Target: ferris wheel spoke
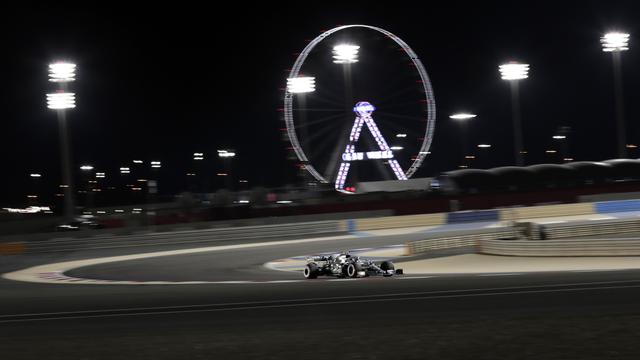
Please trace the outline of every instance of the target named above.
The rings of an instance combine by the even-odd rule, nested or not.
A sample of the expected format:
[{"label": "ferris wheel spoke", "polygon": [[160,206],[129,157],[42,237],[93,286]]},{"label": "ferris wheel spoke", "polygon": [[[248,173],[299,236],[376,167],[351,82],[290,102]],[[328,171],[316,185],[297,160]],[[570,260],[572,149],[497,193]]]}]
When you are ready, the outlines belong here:
[{"label": "ferris wheel spoke", "polygon": [[319,119],[315,119],[311,121],[306,121],[297,125],[296,124],[296,128],[308,128],[308,127],[324,123],[338,118],[344,116],[344,113],[339,113],[341,114],[337,114],[329,116],[324,117]]},{"label": "ferris wheel spoke", "polygon": [[[306,143],[315,143],[317,139],[321,139],[327,135],[329,133],[334,130],[333,128],[329,127],[323,127],[323,128],[317,131],[313,132],[313,134],[308,134]],[[331,143],[327,141],[323,141],[319,143],[322,145],[330,144]]]},{"label": "ferris wheel spoke", "polygon": [[[390,118],[401,119],[416,121],[424,120],[424,117],[411,116],[385,112],[379,112],[379,114],[382,118],[381,121],[384,122],[391,124],[393,122],[391,122],[384,120],[384,117]],[[398,124],[393,124],[396,125]]]},{"label": "ferris wheel spoke", "polygon": [[[328,164],[323,175],[324,175],[325,179],[332,179],[336,176],[336,172],[341,159],[341,156],[345,149],[347,142],[349,138],[348,134],[352,124],[348,123],[344,125],[337,142],[331,153]],[[328,144],[330,143],[326,142]]]},{"label": "ferris wheel spoke", "polygon": [[313,98],[306,101],[312,101],[315,103],[319,103],[330,104],[336,106],[341,106],[343,103],[343,99],[337,98],[336,99],[335,94],[331,93],[317,92],[318,93],[314,93]]},{"label": "ferris wheel spoke", "polygon": [[[403,98],[409,93],[416,92],[418,88],[414,87],[404,87],[400,89],[399,89],[394,92],[387,94],[379,103],[380,107],[381,106],[397,98]],[[390,89],[393,86],[389,86]]]},{"label": "ferris wheel spoke", "polygon": [[294,108],[296,109],[292,109],[292,111],[296,111],[311,112],[331,112],[344,111],[344,109],[335,109],[317,108]]},{"label": "ferris wheel spoke", "polygon": [[381,110],[398,109],[406,109],[409,107],[416,107],[423,104],[417,101],[411,101],[409,102],[405,101],[403,102],[389,102],[385,104],[379,106],[380,111]]}]

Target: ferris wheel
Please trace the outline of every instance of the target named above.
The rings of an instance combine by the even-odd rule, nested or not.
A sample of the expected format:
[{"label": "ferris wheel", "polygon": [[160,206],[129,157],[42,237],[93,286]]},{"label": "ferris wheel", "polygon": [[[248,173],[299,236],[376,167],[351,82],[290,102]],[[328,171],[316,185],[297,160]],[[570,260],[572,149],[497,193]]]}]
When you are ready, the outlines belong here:
[{"label": "ferris wheel", "polygon": [[324,32],[311,41],[298,56],[288,75],[284,101],[284,118],[290,149],[301,167],[320,183],[332,183],[337,191],[355,193],[355,183],[360,180],[406,180],[416,173],[427,156],[433,139],[436,117],[435,99],[428,75],[417,55],[403,40],[386,30],[370,25],[344,25]]}]

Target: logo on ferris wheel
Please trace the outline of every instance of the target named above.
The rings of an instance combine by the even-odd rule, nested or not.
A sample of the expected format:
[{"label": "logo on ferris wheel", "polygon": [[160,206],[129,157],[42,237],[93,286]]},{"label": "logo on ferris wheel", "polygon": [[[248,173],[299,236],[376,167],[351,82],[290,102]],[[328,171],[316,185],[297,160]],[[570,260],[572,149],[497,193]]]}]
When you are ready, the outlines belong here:
[{"label": "logo on ferris wheel", "polygon": [[[355,120],[349,136],[349,141],[342,156],[342,160],[336,178],[335,185],[335,189],[343,192],[345,183],[349,170],[351,162],[367,159],[388,159],[388,163],[392,170],[398,180],[407,180],[407,176],[398,162],[394,159],[394,155],[373,119],[372,114],[376,109],[373,105],[365,101],[361,101],[356,104],[353,110],[356,114]],[[355,152],[355,145],[359,139],[362,129],[365,124],[375,140],[379,148],[379,151],[359,152]]]}]

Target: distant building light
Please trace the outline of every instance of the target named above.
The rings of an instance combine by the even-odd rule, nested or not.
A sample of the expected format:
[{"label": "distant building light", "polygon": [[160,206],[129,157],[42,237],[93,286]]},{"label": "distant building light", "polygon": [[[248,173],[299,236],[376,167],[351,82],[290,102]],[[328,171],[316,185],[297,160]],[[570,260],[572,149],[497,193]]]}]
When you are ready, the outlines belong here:
[{"label": "distant building light", "polygon": [[218,150],[218,156],[222,158],[226,158],[235,157],[236,153],[231,151],[225,150]]},{"label": "distant building light", "polygon": [[390,149],[393,150],[403,150],[403,147],[401,146],[391,146]]},{"label": "distant building light", "polygon": [[457,113],[449,116],[449,118],[456,120],[465,120],[474,118],[478,115],[475,114],[465,113]]},{"label": "distant building light", "polygon": [[560,140],[561,139],[566,139],[566,136],[564,135],[554,135],[553,138],[554,139]]},{"label": "distant building light", "polygon": [[94,167],[90,165],[82,165],[80,168],[81,170],[86,171],[90,171],[94,169]]},{"label": "distant building light", "polygon": [[35,178],[40,178],[42,175],[38,173],[32,173],[31,175],[30,173],[30,177]]},{"label": "distant building light", "polygon": [[490,144],[478,144],[477,147],[480,148],[490,148],[493,146]]},{"label": "distant building light", "polygon": [[21,213],[26,214],[37,213],[41,212],[50,213],[50,207],[46,206],[28,206],[30,207],[22,208],[4,208],[2,209],[10,213]]},{"label": "distant building light", "polygon": [[396,134],[396,137],[399,138],[403,138],[407,137],[407,134],[403,133]]}]

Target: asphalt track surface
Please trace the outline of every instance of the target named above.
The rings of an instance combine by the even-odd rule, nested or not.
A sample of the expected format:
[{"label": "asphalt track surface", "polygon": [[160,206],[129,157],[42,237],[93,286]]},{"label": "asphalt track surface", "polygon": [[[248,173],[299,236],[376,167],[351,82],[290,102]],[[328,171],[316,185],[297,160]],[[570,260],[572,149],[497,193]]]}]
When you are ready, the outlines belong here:
[{"label": "asphalt track surface", "polygon": [[[261,264],[279,258],[335,250],[397,244],[402,239],[385,237],[331,242],[323,242],[164,257],[90,266],[70,271],[73,276],[105,279],[150,280],[256,280],[252,283],[185,285],[99,285],[39,284],[0,280],[0,350],[2,359],[222,359],[236,358],[257,359],[320,358],[369,359],[637,359],[640,352],[640,270],[501,274],[472,274],[363,279],[359,280],[286,282],[298,278],[299,274],[266,270]],[[5,257],[0,265],[2,273],[44,263],[131,253],[123,249],[48,255]]]}]

